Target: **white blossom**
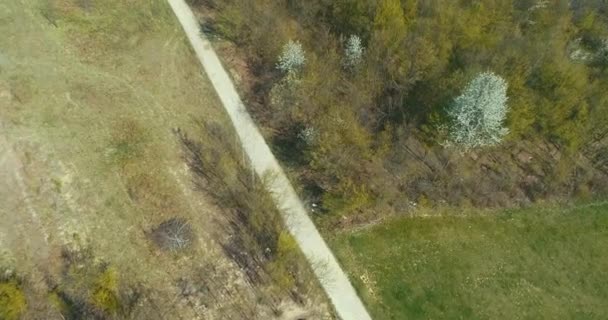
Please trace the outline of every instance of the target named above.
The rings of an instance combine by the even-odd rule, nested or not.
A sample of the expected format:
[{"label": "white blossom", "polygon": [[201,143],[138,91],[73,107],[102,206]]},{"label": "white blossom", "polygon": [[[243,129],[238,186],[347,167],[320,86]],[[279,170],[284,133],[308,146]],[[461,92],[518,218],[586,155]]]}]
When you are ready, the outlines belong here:
[{"label": "white blossom", "polygon": [[546,8],[550,3],[548,0],[537,0],[537,2],[528,9],[528,10],[532,12],[537,10]]},{"label": "white blossom", "polygon": [[362,58],[364,52],[364,48],[362,45],[361,38],[356,35],[351,35],[346,43],[345,52],[345,65],[349,67],[353,67],[359,64]]},{"label": "white blossom", "polygon": [[306,61],[305,54],[300,43],[291,40],[286,44],[284,45],[282,53],[277,64],[278,69],[284,72],[292,72],[299,71],[304,65]]},{"label": "white blossom", "polygon": [[595,58],[594,53],[586,49],[582,44],[582,38],[577,38],[568,45],[569,57],[573,62],[582,63],[586,63],[593,60]]},{"label": "white blossom", "polygon": [[586,50],[582,49],[579,48],[572,51],[569,56],[571,60],[578,62],[585,62],[589,61],[593,57],[592,53]]},{"label": "white blossom", "polygon": [[600,61],[604,60],[608,61],[608,38],[604,38],[606,39],[603,39],[599,50],[598,51],[598,58]]},{"label": "white blossom", "polygon": [[306,127],[298,134],[298,138],[299,138],[304,141],[307,145],[312,145],[317,140],[318,134],[315,128],[313,127]]},{"label": "white blossom", "polygon": [[448,114],[452,122],[449,131],[450,142],[466,149],[477,147],[490,146],[500,142],[509,131],[503,125],[508,110],[507,101],[507,84],[505,80],[491,72],[485,72],[480,74],[471,81],[464,90],[462,94],[456,98],[448,112]]}]

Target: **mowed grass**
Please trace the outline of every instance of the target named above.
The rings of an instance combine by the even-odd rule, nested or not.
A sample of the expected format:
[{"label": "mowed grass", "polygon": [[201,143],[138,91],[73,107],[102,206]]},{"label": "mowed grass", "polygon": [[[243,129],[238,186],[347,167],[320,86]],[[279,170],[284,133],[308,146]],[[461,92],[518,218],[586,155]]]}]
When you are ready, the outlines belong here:
[{"label": "mowed grass", "polygon": [[570,208],[543,208],[509,211],[493,215],[418,217],[395,220],[365,231],[337,236],[333,243],[333,248],[350,275],[376,320],[391,319],[605,319],[608,315],[608,204],[599,204]]}]

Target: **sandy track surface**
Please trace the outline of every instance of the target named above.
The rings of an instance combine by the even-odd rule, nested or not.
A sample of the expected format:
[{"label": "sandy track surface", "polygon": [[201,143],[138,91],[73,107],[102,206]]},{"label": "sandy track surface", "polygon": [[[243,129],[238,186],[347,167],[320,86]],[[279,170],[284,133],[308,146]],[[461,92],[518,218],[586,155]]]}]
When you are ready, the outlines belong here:
[{"label": "sandy track surface", "polygon": [[313,267],[324,289],[332,302],[337,313],[343,320],[366,320],[371,318],[346,275],[309,217],[305,208],[266,142],[248,113],[231,80],[214,51],[209,41],[201,34],[199,25],[189,6],[182,0],[169,0],[170,5],[185,31],[189,40],[215,89],[237,132],[243,148],[247,155],[255,172],[260,176],[270,173],[273,177],[270,187],[277,205],[281,210],[289,230],[296,240],[306,257]]}]

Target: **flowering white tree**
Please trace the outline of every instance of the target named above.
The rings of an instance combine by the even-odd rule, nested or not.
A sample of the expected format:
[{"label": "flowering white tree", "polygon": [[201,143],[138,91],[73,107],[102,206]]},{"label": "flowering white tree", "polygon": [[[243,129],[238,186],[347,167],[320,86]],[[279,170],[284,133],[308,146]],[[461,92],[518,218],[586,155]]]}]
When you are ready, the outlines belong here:
[{"label": "flowering white tree", "polygon": [[353,67],[359,64],[362,58],[364,52],[364,48],[362,45],[361,39],[356,35],[351,35],[346,43],[345,52],[345,60],[344,62],[347,67]]},{"label": "flowering white tree", "polygon": [[299,138],[305,142],[309,146],[314,144],[318,137],[318,133],[316,129],[313,127],[311,127],[310,126],[305,128],[299,132],[298,137]]},{"label": "flowering white tree", "polygon": [[495,145],[500,142],[508,132],[508,129],[504,127],[504,122],[508,110],[507,101],[507,83],[502,77],[498,76],[491,72],[484,72],[475,77],[467,86],[461,95],[454,99],[453,104],[447,112],[452,122],[449,131],[449,135],[450,143],[469,149],[471,148]]},{"label": "flowering white tree", "polygon": [[284,72],[291,72],[298,71],[305,65],[306,59],[302,46],[299,42],[295,42],[291,40],[286,44],[284,45],[282,53],[277,64],[278,69]]},{"label": "flowering white tree", "polygon": [[608,62],[608,38],[604,38],[606,39],[603,39],[599,50],[598,53],[598,58],[600,62]]}]

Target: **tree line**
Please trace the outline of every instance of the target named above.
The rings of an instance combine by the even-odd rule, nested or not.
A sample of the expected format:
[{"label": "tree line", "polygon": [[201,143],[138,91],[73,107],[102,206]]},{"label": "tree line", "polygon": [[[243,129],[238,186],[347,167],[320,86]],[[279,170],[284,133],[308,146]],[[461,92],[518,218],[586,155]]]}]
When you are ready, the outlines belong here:
[{"label": "tree line", "polygon": [[[457,154],[471,154],[473,158],[503,159],[513,150],[557,150],[559,160],[549,151],[531,159],[544,167],[537,173],[526,160],[524,173],[514,173],[522,152],[502,168],[495,168],[494,190],[506,193],[508,198],[514,199],[524,178],[533,175],[541,184],[521,191],[531,201],[559,191],[569,195],[600,192],[606,186],[592,177],[605,155],[608,102],[608,5],[607,1],[475,0],[343,0],[279,1],[245,0],[211,1],[203,2],[218,14],[212,22],[215,31],[241,48],[259,81],[253,86],[249,105],[258,121],[269,130],[277,152],[296,168],[300,179],[316,193],[327,210],[344,214],[367,211],[395,210],[396,203],[410,203],[432,198],[432,202],[449,201],[446,196],[434,196],[436,188],[453,189],[452,177],[470,175],[481,161],[465,157],[466,164],[453,164]],[[436,173],[418,174],[419,168],[399,161],[403,152]],[[582,164],[575,159],[592,145],[594,161]],[[418,183],[426,179],[431,191],[419,191]],[[464,198],[474,197],[473,187],[461,186],[467,193]],[[497,182],[515,174],[515,181]]]}]

